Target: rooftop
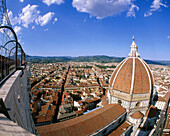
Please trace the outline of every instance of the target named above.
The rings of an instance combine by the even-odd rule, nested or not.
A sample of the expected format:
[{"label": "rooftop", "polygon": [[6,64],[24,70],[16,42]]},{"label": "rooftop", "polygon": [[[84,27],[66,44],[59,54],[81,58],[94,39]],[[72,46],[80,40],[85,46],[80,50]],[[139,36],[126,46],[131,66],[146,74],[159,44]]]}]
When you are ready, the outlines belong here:
[{"label": "rooftop", "polygon": [[94,111],[88,114],[63,122],[49,125],[45,126],[37,127],[38,131],[41,136],[47,136],[52,134],[55,135],[65,136],[66,135],[72,136],[76,135],[83,136],[93,133],[102,128],[113,121],[121,115],[127,111],[124,108],[118,104],[109,104],[104,107]]},{"label": "rooftop", "polygon": [[111,136],[119,136],[127,130],[131,125],[131,124],[126,121],[122,124],[115,130],[110,134],[108,135]]},{"label": "rooftop", "polygon": [[137,111],[132,114],[130,116],[135,119],[139,119],[143,117],[143,114],[139,111]]},{"label": "rooftop", "polygon": [[148,118],[151,118],[156,117],[156,116],[158,112],[158,110],[155,106],[151,105],[148,110],[145,116]]}]

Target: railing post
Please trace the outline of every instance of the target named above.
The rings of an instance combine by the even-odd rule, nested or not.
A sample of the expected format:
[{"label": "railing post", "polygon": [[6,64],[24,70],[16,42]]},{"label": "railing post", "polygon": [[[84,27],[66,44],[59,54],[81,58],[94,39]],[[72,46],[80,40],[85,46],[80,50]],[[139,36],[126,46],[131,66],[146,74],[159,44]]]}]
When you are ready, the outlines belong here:
[{"label": "railing post", "polygon": [[24,66],[26,62],[26,56],[24,51]]},{"label": "railing post", "polygon": [[21,64],[22,66],[23,56],[23,51],[21,49]]},{"label": "railing post", "polygon": [[[4,61],[2,60],[3,59],[1,54],[1,79],[0,79],[0,82],[3,79],[3,68],[2,68],[2,65],[3,63],[2,63]],[[2,52],[2,50],[0,50]],[[2,54],[2,53],[1,53]]]},{"label": "railing post", "polygon": [[18,42],[16,42],[16,55],[15,53],[16,57],[15,55],[16,59],[16,71],[18,67],[18,58],[17,60],[18,56],[17,57],[18,53]]}]

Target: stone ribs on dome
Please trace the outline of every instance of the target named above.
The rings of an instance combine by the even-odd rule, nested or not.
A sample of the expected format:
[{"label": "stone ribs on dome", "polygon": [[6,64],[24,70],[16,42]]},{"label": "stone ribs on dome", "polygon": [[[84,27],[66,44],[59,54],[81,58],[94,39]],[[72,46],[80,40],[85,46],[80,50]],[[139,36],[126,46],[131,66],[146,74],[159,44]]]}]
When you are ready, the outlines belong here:
[{"label": "stone ribs on dome", "polygon": [[146,62],[140,58],[139,59],[139,55],[133,55],[132,51],[133,52],[135,52],[135,54],[139,54],[137,52],[137,46],[134,41],[134,37],[133,40],[131,47],[131,55],[122,61],[117,67],[113,73],[110,79],[110,87],[114,90],[115,90],[130,94],[140,94],[151,93],[153,86],[153,77],[150,69]]},{"label": "stone ribs on dome", "polygon": [[140,58],[136,57],[128,57],[120,63],[120,64],[116,69],[112,75],[111,79],[110,80],[110,86],[115,90],[121,91],[125,93],[132,93],[136,94],[145,93],[150,93],[152,89],[153,83],[153,78],[150,70],[148,65]]}]

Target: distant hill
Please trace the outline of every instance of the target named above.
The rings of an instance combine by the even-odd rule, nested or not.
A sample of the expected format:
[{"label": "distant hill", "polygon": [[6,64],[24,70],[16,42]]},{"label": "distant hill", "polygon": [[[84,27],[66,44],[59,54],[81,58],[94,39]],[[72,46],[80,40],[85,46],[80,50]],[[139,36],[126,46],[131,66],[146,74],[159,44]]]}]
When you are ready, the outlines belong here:
[{"label": "distant hill", "polygon": [[164,65],[166,65],[170,66],[170,61],[156,61]]},{"label": "distant hill", "polygon": [[163,65],[167,65],[166,64],[162,64],[162,63],[158,61],[146,60],[144,58],[144,61],[148,64]]},{"label": "distant hill", "polygon": [[71,61],[71,58],[65,57],[50,57],[36,56],[28,56],[27,54],[27,60],[28,62],[37,63],[47,63],[62,62],[66,62]]},{"label": "distant hill", "polygon": [[[71,61],[76,62],[96,62],[105,63],[118,62],[118,63],[122,61],[125,57],[118,57],[102,55],[90,56],[81,56],[77,57],[63,56],[59,57],[53,56],[46,57],[42,56],[31,56],[27,55],[27,57],[26,55],[27,61],[34,63],[46,63],[63,62],[67,62]],[[146,60],[145,59],[146,63],[150,64],[163,65],[169,65],[170,67],[170,61],[161,61],[153,60],[155,61],[151,60]]]},{"label": "distant hill", "polygon": [[73,58],[72,61],[79,62],[97,62],[104,63],[115,62],[119,62],[123,60],[125,58],[123,57],[111,57],[103,55],[100,56],[100,55],[96,56],[81,56]]}]

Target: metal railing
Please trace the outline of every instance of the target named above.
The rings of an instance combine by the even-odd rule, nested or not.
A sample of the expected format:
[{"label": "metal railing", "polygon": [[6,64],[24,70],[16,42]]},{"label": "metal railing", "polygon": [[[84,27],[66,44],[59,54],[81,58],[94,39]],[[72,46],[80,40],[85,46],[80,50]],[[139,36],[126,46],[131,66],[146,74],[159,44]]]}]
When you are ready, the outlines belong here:
[{"label": "metal railing", "polygon": [[24,65],[25,65],[26,59],[25,53],[21,45],[18,41],[17,36],[14,30],[13,29],[9,19],[8,16],[6,8],[6,0],[0,0],[0,85],[14,72],[18,69],[22,68],[20,67]]}]

